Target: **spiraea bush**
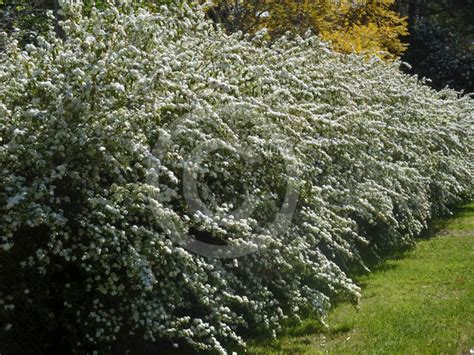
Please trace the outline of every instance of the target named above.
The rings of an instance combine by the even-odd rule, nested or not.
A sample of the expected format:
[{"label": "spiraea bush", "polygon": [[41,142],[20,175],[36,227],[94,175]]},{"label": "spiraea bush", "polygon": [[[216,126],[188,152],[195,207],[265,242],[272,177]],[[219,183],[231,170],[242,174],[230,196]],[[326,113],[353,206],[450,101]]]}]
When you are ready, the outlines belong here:
[{"label": "spiraea bush", "polygon": [[242,335],[249,330],[276,333],[284,319],[310,312],[323,321],[326,309],[337,300],[358,300],[360,290],[347,275],[364,264],[365,257],[410,245],[432,215],[443,212],[472,192],[473,100],[449,90],[435,91],[399,71],[399,64],[334,53],[316,37],[284,37],[269,46],[259,34],[253,38],[223,33],[206,20],[202,11],[187,5],[151,12],[124,4],[81,16],[81,3],[64,4],[64,41],[51,32],[22,49],[13,34],[3,38],[5,49],[0,55],[0,324],[0,352],[5,353],[130,353],[198,350],[220,352],[243,345]]}]

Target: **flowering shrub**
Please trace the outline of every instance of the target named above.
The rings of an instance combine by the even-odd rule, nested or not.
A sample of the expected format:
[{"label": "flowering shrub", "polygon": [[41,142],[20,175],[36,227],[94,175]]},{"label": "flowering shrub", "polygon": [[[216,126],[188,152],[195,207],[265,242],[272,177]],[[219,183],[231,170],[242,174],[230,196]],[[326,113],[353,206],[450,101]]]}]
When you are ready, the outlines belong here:
[{"label": "flowering shrub", "polygon": [[322,318],[330,303],[342,299],[357,300],[360,290],[345,273],[363,265],[366,252],[375,254],[410,244],[432,215],[443,211],[469,194],[472,188],[472,100],[448,90],[435,91],[399,71],[398,64],[333,53],[315,37],[282,38],[269,47],[259,35],[251,40],[238,34],[228,36],[206,21],[202,12],[187,5],[169,11],[165,6],[157,13],[122,5],[81,17],[80,4],[64,4],[66,41],[57,38],[53,31],[22,49],[13,35],[6,40],[6,51],[0,54],[0,238],[0,352],[12,353],[41,348],[48,352],[137,351],[152,346],[220,351],[244,342],[241,337],[246,328],[277,332],[282,319],[310,311]]}]

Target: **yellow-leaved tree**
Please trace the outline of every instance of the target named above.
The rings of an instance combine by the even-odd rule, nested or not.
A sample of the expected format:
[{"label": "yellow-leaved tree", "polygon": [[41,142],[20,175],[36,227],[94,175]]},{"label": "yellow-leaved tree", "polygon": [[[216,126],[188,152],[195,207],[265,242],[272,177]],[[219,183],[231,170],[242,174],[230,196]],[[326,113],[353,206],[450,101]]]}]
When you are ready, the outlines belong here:
[{"label": "yellow-leaved tree", "polygon": [[348,53],[352,52],[372,54],[376,54],[383,58],[392,59],[400,56],[407,46],[401,41],[401,37],[408,34],[406,18],[401,17],[393,8],[395,0],[249,0],[213,0],[213,4],[209,9],[209,14],[214,20],[223,24],[231,32],[240,30],[246,33],[254,33],[263,28],[267,28],[270,36],[274,37],[289,32],[302,34],[309,29],[325,40],[331,42],[334,49],[338,51]]}]

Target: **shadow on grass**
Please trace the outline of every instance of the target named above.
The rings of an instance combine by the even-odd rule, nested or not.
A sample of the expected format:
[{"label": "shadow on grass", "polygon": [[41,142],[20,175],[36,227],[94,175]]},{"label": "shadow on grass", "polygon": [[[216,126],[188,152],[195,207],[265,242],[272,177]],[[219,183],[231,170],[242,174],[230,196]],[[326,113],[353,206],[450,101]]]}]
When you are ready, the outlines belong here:
[{"label": "shadow on grass", "polygon": [[[452,224],[454,220],[461,218],[474,213],[474,203],[471,201],[464,201],[462,205],[450,207],[452,214],[448,215],[442,215],[433,217],[428,223],[428,228],[424,229],[414,240],[414,243],[398,250],[393,250],[386,253],[382,253],[376,258],[366,260],[366,264],[370,270],[370,273],[388,271],[397,267],[397,265],[388,261],[393,260],[398,260],[405,259],[414,248],[417,241],[424,240],[429,240],[438,236]],[[349,275],[357,281],[360,276],[368,274],[367,272],[357,272]],[[359,282],[357,284],[363,288]]]},{"label": "shadow on grass", "polygon": [[290,329],[287,333],[287,335],[294,336],[303,336],[318,333],[324,330],[323,326],[320,323],[307,320],[308,321],[303,321],[303,323],[298,325],[294,328]]},{"label": "shadow on grass", "polygon": [[333,328],[330,328],[325,334],[332,336],[336,336],[345,334],[351,331],[352,329],[352,327],[348,325],[340,325],[342,326],[337,326]]},{"label": "shadow on grass", "polygon": [[423,231],[417,238],[417,240],[427,240],[438,235],[438,234],[444,230],[455,220],[466,216],[474,213],[474,202],[465,202],[463,205],[452,208],[452,214],[448,215],[440,216],[436,217],[430,221],[428,228]]},{"label": "shadow on grass", "polygon": [[[383,253],[372,259],[366,260],[366,266],[370,269],[370,273],[359,271],[348,274],[363,290],[368,286],[368,281],[364,276],[374,273],[393,270],[399,267],[398,263],[391,262],[407,258],[414,249],[417,241],[424,240],[428,240],[440,235],[440,232],[447,229],[456,219],[474,214],[474,202],[465,201],[463,205],[451,208],[452,214],[450,215],[438,216],[429,221],[428,226],[419,236],[415,238],[414,243],[398,250],[393,250],[387,253]],[[297,341],[295,345],[310,341],[303,337],[323,335],[333,338],[344,335],[352,331],[353,327],[347,324],[336,325],[333,327],[326,328],[312,318],[311,313],[302,318],[302,324],[295,321],[289,321],[283,325],[283,331],[279,336],[277,341],[267,337],[255,336],[251,337],[250,343],[264,348],[271,349],[272,353],[277,354],[282,353],[284,339],[288,337],[295,337],[302,338]],[[334,307],[345,302],[338,302],[332,306]],[[285,351],[290,350],[285,347]],[[295,353],[300,353],[295,349]]]}]

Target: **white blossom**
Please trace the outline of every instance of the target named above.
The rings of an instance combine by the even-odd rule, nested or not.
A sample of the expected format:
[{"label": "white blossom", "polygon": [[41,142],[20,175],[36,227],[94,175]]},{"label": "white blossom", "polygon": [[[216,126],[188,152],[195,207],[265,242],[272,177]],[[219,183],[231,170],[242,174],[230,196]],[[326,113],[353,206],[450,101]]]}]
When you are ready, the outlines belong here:
[{"label": "white blossom", "polygon": [[[11,304],[17,295],[34,297],[35,290],[48,289],[49,270],[71,264],[79,271],[80,279],[64,281],[64,304],[78,328],[77,351],[105,348],[126,329],[129,337],[145,334],[146,339],[170,339],[174,347],[185,343],[197,349],[226,353],[223,343],[245,344],[236,329],[257,324],[275,336],[282,321],[309,308],[323,321],[333,299],[358,300],[361,289],[346,275],[352,265],[364,266],[361,249],[373,252],[410,245],[432,217],[473,194],[473,100],[448,89],[437,92],[401,72],[398,64],[333,53],[318,37],[282,38],[268,46],[263,30],[252,39],[225,34],[206,20],[201,9],[186,4],[154,13],[125,1],[119,8],[110,3],[105,10],[92,10],[90,16],[81,15],[81,2],[63,1],[65,40],[59,40],[52,29],[25,52],[13,36],[0,56],[0,200],[0,258],[18,249],[28,251],[9,271],[28,273],[31,284],[0,287],[1,315],[13,320],[20,308]],[[239,259],[208,258],[192,252],[188,244],[198,239],[252,251]],[[285,192],[293,188],[299,201],[286,229],[275,228],[285,221]],[[21,248],[33,239],[35,248]]]}]

